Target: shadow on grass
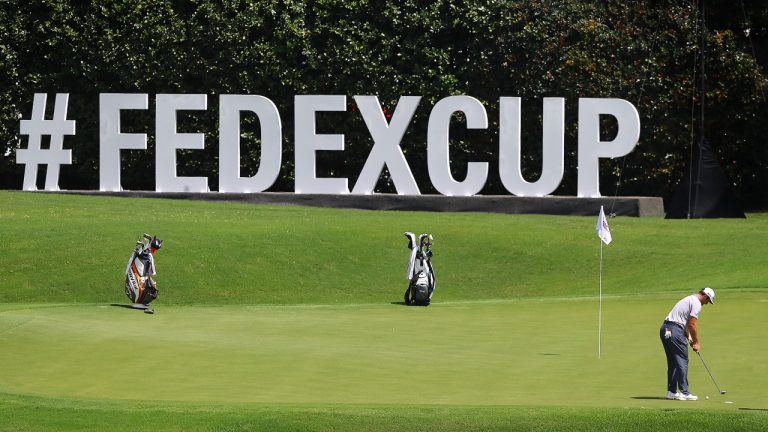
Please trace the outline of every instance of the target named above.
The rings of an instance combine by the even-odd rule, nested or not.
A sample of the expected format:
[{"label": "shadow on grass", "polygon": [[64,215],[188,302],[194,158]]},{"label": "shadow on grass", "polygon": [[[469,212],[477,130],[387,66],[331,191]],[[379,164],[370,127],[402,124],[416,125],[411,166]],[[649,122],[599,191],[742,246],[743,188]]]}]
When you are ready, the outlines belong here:
[{"label": "shadow on grass", "polygon": [[408,305],[403,301],[400,301],[396,302],[390,302],[390,304],[395,305],[407,306],[420,307],[427,307],[430,305],[416,304],[412,305]]},{"label": "shadow on grass", "polygon": [[666,397],[660,396],[633,396],[632,399],[643,400],[667,400]]},{"label": "shadow on grass", "polygon": [[152,315],[155,313],[154,310],[148,307],[138,308],[140,307],[133,307],[132,305],[118,304],[110,304],[110,306],[115,307],[125,308],[138,311],[141,311],[146,314]]}]

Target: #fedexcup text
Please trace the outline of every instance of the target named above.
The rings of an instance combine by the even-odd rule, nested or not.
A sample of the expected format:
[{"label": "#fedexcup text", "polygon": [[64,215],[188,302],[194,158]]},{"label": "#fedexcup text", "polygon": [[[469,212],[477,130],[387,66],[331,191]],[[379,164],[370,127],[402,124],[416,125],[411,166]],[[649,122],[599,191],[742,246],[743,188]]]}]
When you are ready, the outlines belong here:
[{"label": "#fedexcup text", "polygon": [[[344,151],[345,145],[344,134],[319,134],[316,130],[317,112],[347,112],[347,97],[343,95],[297,95],[294,99],[294,116],[295,192],[302,194],[372,194],[384,168],[388,169],[397,193],[403,195],[421,195],[420,190],[400,146],[422,96],[401,96],[390,120],[386,120],[377,96],[353,96],[374,143],[358,178],[351,190],[346,178],[318,177],[316,173],[316,155],[318,151]],[[280,174],[282,163],[282,125],[279,111],[271,99],[258,95],[219,95],[219,192],[254,193],[269,190]],[[542,173],[538,180],[529,182],[523,178],[521,167],[521,100],[517,97],[501,97],[499,101],[499,172],[503,185],[511,194],[519,196],[547,196],[557,189],[564,175],[565,98],[543,98]],[[640,128],[639,116],[634,106],[625,100],[608,98],[580,98],[578,102],[578,167],[577,196],[582,197],[599,197],[599,159],[620,157],[630,153],[639,140]],[[486,183],[489,167],[487,162],[469,162],[464,180],[456,180],[451,173],[450,148],[450,126],[453,113],[463,112],[467,129],[488,129],[488,117],[482,102],[470,96],[451,96],[440,100],[433,107],[429,116],[426,146],[429,178],[437,192],[449,196],[469,196],[478,194]],[[155,135],[156,141],[156,192],[208,192],[207,178],[177,176],[177,149],[204,149],[203,133],[179,133],[177,129],[177,111],[206,110],[208,96],[204,94],[157,94],[156,99]],[[32,120],[21,120],[21,134],[29,136],[29,148],[17,150],[17,163],[26,165],[23,190],[36,190],[35,180],[39,164],[49,164],[45,186],[45,190],[58,190],[58,165],[71,163],[71,152],[62,148],[63,135],[75,135],[75,120],[66,120],[67,94],[57,94],[54,120],[44,120],[45,94],[35,94]],[[121,149],[147,150],[147,134],[122,132],[120,126],[121,110],[148,110],[149,94],[101,93],[99,99],[100,191],[120,191]],[[252,112],[259,118],[261,133],[261,152],[258,173],[248,177],[240,176],[240,112]],[[619,129],[611,141],[600,141],[600,115],[613,116]],[[51,150],[40,149],[39,141],[42,135],[51,135]]]}]

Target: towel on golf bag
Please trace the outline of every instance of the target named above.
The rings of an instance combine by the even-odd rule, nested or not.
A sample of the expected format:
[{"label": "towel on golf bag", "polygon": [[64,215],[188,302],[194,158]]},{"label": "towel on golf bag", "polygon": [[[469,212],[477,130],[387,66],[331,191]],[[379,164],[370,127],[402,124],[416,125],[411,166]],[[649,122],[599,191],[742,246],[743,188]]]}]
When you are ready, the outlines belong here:
[{"label": "towel on golf bag", "polygon": [[126,267],[125,274],[125,293],[132,303],[147,305],[155,299],[156,299],[158,294],[157,285],[154,279],[156,272],[154,258],[154,252],[162,247],[162,240],[145,233],[137,242]]}]

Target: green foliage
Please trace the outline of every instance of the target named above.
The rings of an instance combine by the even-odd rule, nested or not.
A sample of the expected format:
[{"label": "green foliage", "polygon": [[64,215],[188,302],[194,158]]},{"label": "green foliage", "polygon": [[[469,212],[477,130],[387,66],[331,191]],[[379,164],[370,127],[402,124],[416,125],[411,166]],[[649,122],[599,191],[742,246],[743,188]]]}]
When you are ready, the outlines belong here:
[{"label": "green foliage", "polygon": [[[299,94],[344,94],[350,97],[348,112],[321,117],[320,132],[346,134],[345,153],[320,152],[318,174],[348,177],[353,185],[373,143],[350,96],[360,94],[378,95],[383,107],[393,113],[400,95],[422,95],[422,102],[401,145],[423,193],[434,192],[426,172],[426,126],[431,106],[442,97],[458,94],[474,95],[485,104],[491,122],[487,131],[462,131],[460,116],[451,134],[454,177],[463,178],[467,160],[491,162],[490,178],[483,193],[506,193],[498,178],[498,97],[523,97],[524,176],[531,181],[539,177],[541,162],[541,97],[566,97],[566,174],[557,194],[575,194],[578,97],[618,97],[634,103],[641,114],[641,144],[628,157],[602,163],[603,194],[669,196],[683,174],[692,143],[698,139],[696,86],[701,25],[699,11],[688,2],[619,2],[529,0],[520,2],[477,1],[398,2],[325,0],[310,2],[297,0],[248,2],[199,0],[191,2],[148,0],[83,3],[55,0],[46,2],[7,2],[0,6],[0,103],[0,187],[20,188],[21,172],[15,161],[19,117],[30,115],[33,92],[70,92],[70,117],[78,120],[77,136],[67,138],[66,147],[73,149],[74,165],[62,168],[62,188],[96,189],[98,182],[98,94],[106,92],[201,93],[210,95],[207,112],[182,115],[180,130],[205,133],[206,149],[180,152],[179,175],[208,176],[213,191],[218,185],[217,95],[231,93],[261,94],[275,101],[283,121],[283,169],[274,190],[293,190],[293,96]],[[742,11],[725,2],[713,2],[708,13],[706,135],[713,143],[741,198],[750,208],[768,204],[768,147],[763,144],[768,133],[765,65],[755,63],[763,53],[767,5],[752,4]],[[152,189],[154,185],[154,99],[146,113],[124,113],[126,131],[149,134],[149,151],[123,151],[123,182],[126,189]],[[259,168],[259,125],[257,119],[244,116],[243,173],[252,174]],[[377,190],[391,192],[395,190],[385,172]]]}]

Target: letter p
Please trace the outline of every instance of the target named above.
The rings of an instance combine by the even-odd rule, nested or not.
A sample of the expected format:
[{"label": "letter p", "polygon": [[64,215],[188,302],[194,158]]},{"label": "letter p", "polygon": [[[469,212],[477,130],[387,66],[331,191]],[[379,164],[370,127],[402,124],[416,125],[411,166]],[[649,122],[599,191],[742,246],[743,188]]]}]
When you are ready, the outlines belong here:
[{"label": "letter p", "polygon": [[[639,140],[640,132],[640,126],[639,115],[635,107],[630,103],[622,99],[580,98],[579,103],[578,126],[578,176],[577,197],[600,197],[599,184],[599,158],[614,158],[626,155],[633,150]],[[600,141],[600,114],[615,116],[618,126],[617,136],[611,141]]]}]

